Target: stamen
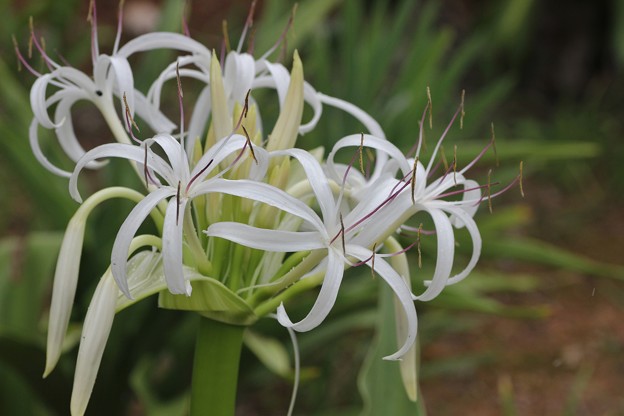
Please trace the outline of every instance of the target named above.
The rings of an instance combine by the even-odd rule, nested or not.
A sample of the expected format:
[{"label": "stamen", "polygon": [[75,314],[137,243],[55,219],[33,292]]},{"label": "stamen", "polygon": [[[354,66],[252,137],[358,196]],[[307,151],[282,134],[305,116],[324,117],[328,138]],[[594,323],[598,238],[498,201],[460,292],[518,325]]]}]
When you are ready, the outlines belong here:
[{"label": "stamen", "polygon": [[27,61],[21,53],[16,39],[14,35],[12,35],[12,39],[14,47],[14,50],[18,59],[18,70],[21,71],[21,67],[22,65],[32,74],[37,77],[41,77],[41,73],[35,70]]},{"label": "stamen", "polygon": [[465,89],[463,89],[461,93],[461,102],[460,106],[461,110],[460,121],[460,129],[463,129],[463,123],[465,115]]},{"label": "stamen", "polygon": [[[292,10],[288,21],[286,26],[277,41],[259,60],[264,60],[269,56],[281,45],[286,43],[286,34],[293,24],[294,19],[298,5],[298,3],[295,3]],[[282,49],[282,54],[284,51]]]},{"label": "stamen", "polygon": [[248,144],[251,155],[257,165],[258,163],[258,161],[255,155],[250,137],[244,125],[240,126],[243,130],[247,139],[246,146],[247,146]]},{"label": "stamen", "polygon": [[158,183],[155,178],[151,175],[151,173],[148,168],[148,148],[147,143],[143,142],[145,144],[144,149],[145,147],[144,164],[144,176],[146,184],[146,186],[149,186],[150,180],[153,184],[157,185]]},{"label": "stamen", "polygon": [[492,169],[489,169],[488,171],[487,184],[487,190],[488,204],[488,208],[491,215],[492,212],[492,204],[491,185],[491,177]]},{"label": "stamen", "polygon": [[341,240],[342,244],[343,254],[346,255],[345,233],[345,229],[342,214],[341,212],[339,216],[341,227],[341,233],[340,231],[341,236]]},{"label": "stamen", "polygon": [[444,146],[441,146],[440,149],[440,160],[442,161],[445,171],[447,171],[449,170],[449,166],[445,153]]},{"label": "stamen", "polygon": [[361,138],[359,150],[359,158],[360,170],[363,175],[365,174],[363,164],[363,155],[364,137],[364,133],[361,133]]},{"label": "stamen", "polygon": [[453,167],[454,184],[456,185],[457,183],[456,175],[457,171],[456,169],[457,167],[457,145],[454,145]]},{"label": "stamen", "polygon": [[256,32],[256,28],[253,28],[250,34],[249,39],[247,51],[250,55],[253,55],[255,47]]},{"label": "stamen", "polygon": [[422,260],[421,241],[421,237],[423,224],[421,222],[418,229],[417,238],[417,245],[418,261],[418,265],[419,269],[422,269]]},{"label": "stamen", "polygon": [[497,168],[499,165],[499,160],[496,146],[495,133],[494,128],[494,124],[492,121],[491,126],[491,140],[494,153],[495,157],[496,165]]},{"label": "stamen", "polygon": [[521,195],[524,199],[525,196],[523,188],[523,161],[520,161],[519,176],[519,186]]},{"label": "stamen", "polygon": [[91,47],[92,61],[94,66],[99,54],[99,50],[97,32],[97,14],[95,0],[91,0],[89,4],[89,8],[88,12],[87,19],[91,26]]},{"label": "stamen", "polygon": [[183,93],[180,74],[179,69],[179,59],[176,63],[176,68],[177,88],[177,92],[179,104],[180,116],[180,140],[183,145],[184,143],[184,120],[183,97]]},{"label": "stamen", "polygon": [[140,130],[138,126],[135,122],[131,114],[131,113],[127,100],[125,91],[123,95],[123,100],[125,107],[125,113],[127,128],[131,136],[131,137],[135,142],[140,143],[141,141],[135,137],[133,131],[133,126],[139,132],[141,131]]},{"label": "stamen", "polygon": [[190,38],[191,37],[189,28],[188,23],[186,19],[186,16],[188,12],[189,6],[189,1],[187,0],[185,2],[181,19],[182,29],[184,35]]},{"label": "stamen", "polygon": [[240,53],[243,44],[248,31],[253,25],[253,18],[257,1],[253,0],[248,13],[247,17],[237,48],[237,52]]},{"label": "stamen", "polygon": [[47,54],[45,50],[45,41],[41,37],[41,44],[37,38],[34,30],[34,26],[32,16],[30,16],[29,23],[30,33],[29,44],[29,48],[28,53],[30,59],[32,56],[32,49],[33,43],[41,55],[43,61],[50,71],[53,71],[58,65],[52,61],[52,60]]},{"label": "stamen", "polygon": [[415,204],[415,193],[416,177],[418,162],[418,155],[414,160],[411,179],[411,199],[413,204]]},{"label": "stamen", "polygon": [[432,129],[432,113],[433,109],[432,102],[431,91],[429,86],[426,87],[428,103],[429,115],[429,121],[430,129]]},{"label": "stamen", "polygon": [[113,49],[113,55],[116,54],[119,46],[122,31],[123,21],[123,9],[125,0],[121,0],[119,1],[118,10],[117,29],[116,36]]},{"label": "stamen", "polygon": [[376,249],[377,243],[375,242],[372,249],[371,268],[371,272],[373,280],[375,277],[375,259]]},{"label": "stamen", "polygon": [[180,193],[181,183],[179,180],[177,188],[176,201],[177,201],[176,208],[176,225],[178,225],[179,219],[180,201]]}]

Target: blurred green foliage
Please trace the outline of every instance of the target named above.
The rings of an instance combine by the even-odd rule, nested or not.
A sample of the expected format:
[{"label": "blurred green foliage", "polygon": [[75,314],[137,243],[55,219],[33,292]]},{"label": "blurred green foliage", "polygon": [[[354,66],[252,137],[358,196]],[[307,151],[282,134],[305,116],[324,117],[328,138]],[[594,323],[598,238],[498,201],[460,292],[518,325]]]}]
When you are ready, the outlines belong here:
[{"label": "blurred green foliage", "polygon": [[[425,133],[435,139],[459,103],[461,89],[467,89],[467,114],[463,132],[456,125],[451,134],[458,138],[460,164],[472,160],[489,138],[490,123],[495,120],[500,163],[494,174],[504,182],[515,176],[518,161],[524,160],[527,180],[552,181],[573,192],[592,180],[604,185],[597,201],[604,201],[622,188],[622,146],[618,145],[623,129],[621,95],[623,85],[613,80],[624,69],[624,5],[615,1],[605,37],[610,44],[602,74],[578,90],[561,88],[553,92],[538,83],[541,72],[554,69],[542,66],[534,46],[543,32],[543,24],[563,16],[544,16],[549,7],[536,1],[512,0],[483,3],[461,21],[449,11],[455,2],[301,0],[293,32],[287,36],[289,49],[298,48],[302,55],[307,78],[320,91],[355,102],[378,119],[392,141],[407,149],[416,139],[428,87],[432,88],[435,128]],[[66,181],[48,174],[33,158],[27,138],[31,115],[28,99],[29,73],[15,71],[16,58],[5,52],[0,59],[0,219],[0,319],[0,414],[66,414],[75,359],[76,336],[50,379],[42,380],[46,310],[60,234],[76,207],[66,191]],[[358,414],[366,402],[365,414],[379,414],[384,396],[379,389],[397,384],[398,370],[381,360],[381,344],[394,337],[385,335],[388,309],[383,292],[377,305],[378,282],[354,269],[345,283],[331,318],[312,333],[300,335],[300,348],[306,375],[301,383],[297,409],[310,414]],[[122,414],[132,407],[154,414],[184,414],[196,321],[187,315],[159,310],[147,301],[118,315],[90,407],[92,414]],[[484,265],[462,284],[453,286],[435,301],[422,307],[421,343],[426,343],[443,332],[471,330],[453,317],[457,310],[536,319],[549,312],[543,307],[509,307],[492,298],[491,293],[530,292],[540,287],[539,279],[529,274],[506,276],[487,265],[503,259],[606,277],[624,278],[623,268],[581,258],[557,246],[523,235],[535,216],[524,202],[495,207],[495,215],[480,214]],[[0,4],[4,24],[0,28],[0,50],[11,51],[11,33],[24,49],[30,15],[52,51],[58,49],[68,61],[83,66],[89,59],[89,36],[74,37],[76,32],[88,33],[85,1],[50,2],[35,1]],[[117,223],[129,207],[121,204],[94,217],[87,238],[75,316],[80,322],[98,278],[106,265]],[[243,357],[245,370],[240,391],[241,401],[254,403],[257,412],[280,413],[286,408],[291,383],[276,380],[248,353]],[[293,2],[266,1],[259,12],[256,50],[261,53],[268,49],[286,26]],[[362,129],[327,109],[331,121],[301,140],[305,146],[328,145],[344,135]],[[481,365],[489,357],[465,355],[445,362],[423,363],[423,376],[459,371]],[[178,31],[183,8],[178,0],[163,1],[161,28]],[[436,243],[423,240],[424,270],[414,269],[416,288],[432,269]],[[139,63],[137,79],[150,79],[167,57],[161,54]],[[259,334],[288,343],[285,331],[269,321],[258,324]],[[500,394],[505,414],[514,414],[512,390],[502,388]],[[204,25],[201,3],[195,2],[190,19],[191,28]],[[121,172],[99,174],[94,181],[119,183]],[[102,39],[112,39],[114,20],[101,22]],[[586,377],[583,372],[567,406],[572,410]],[[391,400],[397,410],[413,406],[402,395]],[[467,257],[471,249],[458,232],[458,250]],[[354,381],[364,361],[359,383],[368,387],[360,398]],[[305,297],[297,306],[303,314],[313,299]],[[479,165],[494,166],[494,156],[488,153]],[[280,391],[279,400],[266,400],[262,395]],[[53,145],[44,150],[58,158]],[[211,16],[210,24],[219,24],[219,18]]]}]

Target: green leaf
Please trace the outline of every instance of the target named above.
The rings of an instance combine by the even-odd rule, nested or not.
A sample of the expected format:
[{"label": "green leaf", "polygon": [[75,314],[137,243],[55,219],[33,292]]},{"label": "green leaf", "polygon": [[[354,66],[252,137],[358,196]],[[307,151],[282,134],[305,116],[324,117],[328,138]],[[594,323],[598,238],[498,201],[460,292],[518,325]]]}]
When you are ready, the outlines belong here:
[{"label": "green leaf", "polygon": [[363,416],[408,415],[425,415],[425,409],[421,398],[416,402],[410,401],[403,386],[398,361],[385,361],[381,358],[395,351],[397,347],[395,325],[387,324],[394,321],[395,317],[394,307],[391,290],[382,284],[379,291],[379,305],[376,338],[370,349],[358,378],[358,386],[364,402]]},{"label": "green leaf", "polygon": [[40,321],[48,301],[47,298],[62,237],[61,233],[34,233],[24,237],[15,236],[6,238],[0,241],[0,334],[9,332],[22,338],[42,341]]},{"label": "green leaf", "polygon": [[268,369],[274,373],[286,379],[291,379],[295,371],[290,364],[290,357],[285,347],[277,339],[264,336],[247,328],[244,334],[243,340],[245,344]]}]

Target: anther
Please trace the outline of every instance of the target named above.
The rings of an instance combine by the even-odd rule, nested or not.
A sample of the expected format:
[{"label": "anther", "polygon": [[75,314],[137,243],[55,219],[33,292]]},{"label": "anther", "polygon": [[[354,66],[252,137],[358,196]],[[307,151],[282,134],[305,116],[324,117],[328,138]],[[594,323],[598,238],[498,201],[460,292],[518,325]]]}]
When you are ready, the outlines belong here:
[{"label": "anther", "polygon": [[491,175],[492,171],[490,168],[488,171],[487,186],[488,206],[488,208],[491,215],[492,212],[492,204],[491,185]]},{"label": "anther", "polygon": [[375,258],[377,242],[376,244],[375,242],[372,248],[371,265],[371,271],[372,277],[374,280],[375,276]]},{"label": "anther", "polygon": [[426,91],[427,91],[427,95],[429,112],[429,121],[430,129],[432,129],[432,102],[431,91],[429,86],[427,86]]},{"label": "anther", "polygon": [[222,22],[222,31],[225,47],[228,52],[231,51],[231,46],[228,33],[228,25],[227,20],[224,19]]},{"label": "anther", "polygon": [[422,269],[422,260],[421,241],[421,237],[423,224],[421,223],[420,223],[417,234],[417,245],[418,261],[418,265],[419,269]]},{"label": "anther", "polygon": [[345,233],[345,229],[342,214],[339,215],[339,216],[341,227],[341,232],[340,230],[341,236],[341,238],[343,253],[344,254],[346,255]]},{"label": "anther", "polygon": [[523,161],[520,161],[519,176],[519,187],[521,195],[524,199],[525,196],[523,188]]},{"label": "anther", "polygon": [[359,149],[359,158],[360,170],[363,175],[365,174],[363,163],[363,157],[364,137],[364,133],[361,133],[361,137]]},{"label": "anther", "polygon": [[249,146],[250,153],[256,164],[258,164],[258,161],[255,155],[255,152],[254,152],[252,143],[249,135],[244,125],[241,126],[245,134],[247,140],[245,144]]},{"label": "anther", "polygon": [[34,38],[34,28],[33,17],[29,15],[29,25],[30,35],[28,45],[28,55],[27,55],[29,59],[32,59],[32,54]]},{"label": "anther", "polygon": [[465,113],[465,89],[463,89],[461,93],[461,102],[460,106],[461,110],[460,117],[460,129],[463,129],[463,124]]},{"label": "anther", "polygon": [[415,157],[413,166],[411,178],[411,196],[412,204],[415,204],[415,196],[416,178],[417,168],[419,159],[418,156]]},{"label": "anther", "polygon": [[499,160],[496,145],[495,132],[494,128],[494,124],[492,121],[491,126],[491,135],[492,147],[494,152],[496,165],[498,168],[499,164]]},{"label": "anther", "polygon": [[454,183],[456,186],[457,182],[456,176],[457,160],[457,145],[454,145],[453,165],[453,169]]},{"label": "anther", "polygon": [[180,202],[180,195],[181,183],[179,180],[178,184],[176,198],[176,203],[177,201],[176,208],[176,225],[178,225],[179,218]]},{"label": "anther", "polygon": [[139,141],[134,135],[132,127],[136,128],[136,130],[140,132],[140,130],[133,118],[127,101],[126,95],[125,91],[123,95],[123,100],[125,107],[125,112],[127,127],[131,136],[133,140],[139,142]]},{"label": "anther", "polygon": [[446,172],[448,172],[449,168],[448,162],[445,153],[444,147],[442,144],[440,147],[440,158],[443,164],[445,173]]}]

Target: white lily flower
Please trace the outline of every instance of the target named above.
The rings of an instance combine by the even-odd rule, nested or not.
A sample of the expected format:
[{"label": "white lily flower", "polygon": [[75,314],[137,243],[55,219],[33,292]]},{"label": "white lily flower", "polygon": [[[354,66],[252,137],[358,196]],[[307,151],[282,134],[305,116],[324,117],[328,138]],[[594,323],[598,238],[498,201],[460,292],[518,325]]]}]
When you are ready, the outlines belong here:
[{"label": "white lily flower", "polygon": [[[248,247],[266,251],[291,252],[309,250],[327,250],[326,258],[322,265],[325,269],[323,282],[317,300],[308,315],[296,324],[291,321],[282,304],[277,311],[278,319],[282,325],[300,331],[308,331],[319,325],[326,317],[334,305],[344,272],[345,265],[353,265],[349,257],[366,264],[376,255],[369,247],[376,243],[375,237],[381,237],[388,232],[381,222],[366,221],[366,227],[376,230],[365,239],[359,238],[360,226],[346,229],[344,224],[361,223],[359,215],[362,210],[355,209],[342,218],[339,211],[340,201],[335,199],[329,182],[315,158],[307,152],[299,149],[290,149],[271,153],[273,157],[289,156],[297,159],[306,173],[308,182],[321,210],[321,217],[299,200],[290,196],[275,188],[267,188],[263,202],[277,207],[304,220],[314,231],[290,231],[259,228],[240,223],[226,222],[212,224],[206,231],[207,236],[220,237]],[[411,292],[406,283],[390,265],[381,258],[377,258],[374,263],[375,270],[387,283],[395,293],[404,311],[408,329],[403,346],[396,353],[384,358],[393,360],[399,358],[408,351],[415,340],[417,331],[417,319]],[[278,199],[282,193],[287,205],[277,205],[273,201]]]},{"label": "white lily flower", "polygon": [[[119,117],[114,103],[117,99],[123,115],[128,109],[132,118],[135,114],[147,123],[153,131],[171,133],[177,126],[163,114],[139,91],[135,89],[133,75],[128,59],[133,54],[156,49],[167,48],[186,53],[203,54],[208,52],[206,48],[196,41],[180,34],[172,33],[152,33],[139,36],[120,48],[121,24],[120,20],[114,48],[111,55],[101,54],[99,50],[94,2],[92,2],[91,20],[92,24],[92,47],[93,77],[89,76],[77,69],[54,62],[45,52],[33,34],[32,38],[35,45],[41,53],[50,70],[48,74],[40,74],[28,66],[38,78],[31,88],[30,99],[34,117],[29,130],[30,142],[33,152],[40,163],[50,171],[61,176],[69,177],[71,173],[56,166],[46,158],[39,143],[38,130],[40,126],[46,129],[54,129],[61,148],[72,161],[76,162],[86,153],[75,135],[71,110],[76,102],[84,100],[92,102],[100,111],[108,125],[116,141],[129,144],[131,140],[127,133],[127,123]],[[101,164],[89,163],[88,168],[98,168]],[[20,60],[27,65],[25,60],[16,48]],[[57,88],[52,94],[48,95],[49,87]],[[54,115],[50,116],[49,109],[55,106]]]},{"label": "white lily flower", "polygon": [[[250,184],[237,181],[227,181],[219,178],[225,171],[214,174],[215,168],[228,157],[234,154],[241,155],[249,143],[245,137],[237,135],[223,139],[205,153],[192,170],[185,151],[180,143],[170,135],[161,134],[143,142],[147,149],[135,145],[117,144],[105,144],[89,151],[79,161],[70,179],[70,192],[74,200],[81,201],[77,186],[77,178],[83,167],[90,162],[97,159],[114,157],[123,158],[142,164],[146,161],[146,176],[158,186],[135,206],[120,228],[115,241],[111,257],[112,272],[119,287],[127,297],[132,298],[126,279],[126,261],[131,240],[147,216],[160,202],[170,198],[166,209],[163,228],[163,254],[164,272],[169,289],[174,294],[191,294],[191,285],[184,280],[182,269],[183,228],[188,227],[192,228],[192,219],[188,216],[189,203],[194,197],[215,192],[238,192],[232,188],[242,189],[243,196]],[[250,177],[256,179],[263,177],[267,168],[268,156],[262,148],[255,148],[254,153],[258,163],[252,166]],[[157,144],[166,153],[167,161],[148,149],[153,144]],[[188,237],[192,238],[195,232],[190,232]]]}]

